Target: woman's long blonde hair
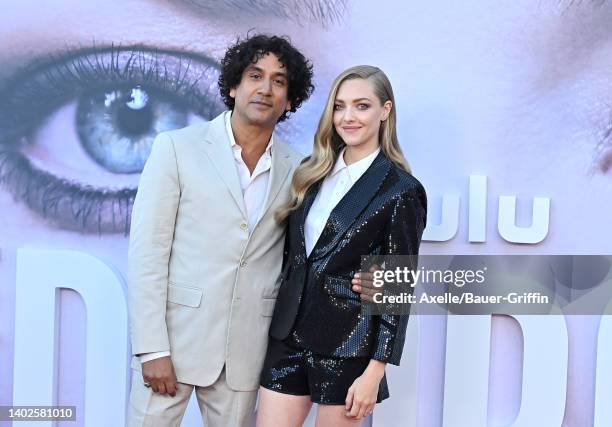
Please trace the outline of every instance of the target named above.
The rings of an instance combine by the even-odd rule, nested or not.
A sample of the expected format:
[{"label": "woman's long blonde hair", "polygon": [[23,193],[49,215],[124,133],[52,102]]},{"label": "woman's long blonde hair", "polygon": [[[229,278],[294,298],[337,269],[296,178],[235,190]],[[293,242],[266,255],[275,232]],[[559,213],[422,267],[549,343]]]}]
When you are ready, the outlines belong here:
[{"label": "woman's long blonde hair", "polygon": [[284,222],[292,211],[300,207],[307,191],[315,183],[326,176],[332,169],[338,156],[345,144],[336,131],[333,124],[334,104],[339,87],[344,81],[354,79],[366,79],[372,83],[375,93],[382,105],[387,101],[391,101],[392,107],[388,118],[381,123],[379,134],[379,141],[382,151],[390,161],[410,173],[410,166],[404,157],[397,138],[395,102],[391,85],[385,73],[377,67],[366,65],[361,65],[347,69],[338,76],[333,83],[314,138],[314,145],[312,155],[296,169],[293,178],[290,196],[290,200],[277,211],[275,218],[280,223]]}]

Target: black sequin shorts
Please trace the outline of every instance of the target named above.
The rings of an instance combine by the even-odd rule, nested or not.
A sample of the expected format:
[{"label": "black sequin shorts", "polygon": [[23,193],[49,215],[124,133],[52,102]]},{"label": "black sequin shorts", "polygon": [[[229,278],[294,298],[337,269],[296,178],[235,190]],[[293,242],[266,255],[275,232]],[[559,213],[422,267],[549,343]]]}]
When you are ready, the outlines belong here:
[{"label": "black sequin shorts", "polygon": [[[312,402],[324,404],[344,405],[348,390],[356,378],[364,372],[370,360],[366,358],[341,358],[317,355],[308,350],[302,349],[292,346],[285,342],[270,338],[261,376],[261,387],[286,394],[297,395],[310,395]],[[377,399],[378,403],[389,397],[389,393],[385,374],[380,383]]]}]

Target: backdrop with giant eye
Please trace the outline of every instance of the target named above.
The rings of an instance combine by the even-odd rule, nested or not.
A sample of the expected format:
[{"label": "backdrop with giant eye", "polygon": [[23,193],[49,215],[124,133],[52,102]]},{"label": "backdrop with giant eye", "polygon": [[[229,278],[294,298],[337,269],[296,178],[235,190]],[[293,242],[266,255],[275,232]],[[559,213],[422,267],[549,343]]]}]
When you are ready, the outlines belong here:
[{"label": "backdrop with giant eye", "polygon": [[[303,154],[311,152],[314,132],[334,76],[353,64],[377,65],[389,76],[395,93],[399,140],[406,158],[429,195],[428,223],[420,250],[423,255],[608,255],[612,253],[612,190],[612,4],[604,0],[512,0],[463,2],[314,0],[293,1],[111,0],[105,2],[53,0],[43,10],[35,0],[6,0],[0,18],[0,330],[0,405],[76,405],[76,421],[58,425],[123,425],[129,388],[129,354],[126,293],[127,251],[131,208],[143,167],[156,134],[211,119],[225,109],[218,90],[219,62],[227,46],[250,31],[286,35],[313,62],[316,88],[311,99],[277,128],[280,135]],[[411,316],[402,365],[387,369],[392,395],[366,422],[376,426],[477,426],[482,425],[549,426],[603,426],[612,424],[612,343],[608,315],[600,315],[609,300],[600,298],[601,304],[574,315]],[[572,301],[591,289],[591,281],[573,276],[578,287],[565,296]],[[199,425],[197,405],[191,403],[183,426]]]}]

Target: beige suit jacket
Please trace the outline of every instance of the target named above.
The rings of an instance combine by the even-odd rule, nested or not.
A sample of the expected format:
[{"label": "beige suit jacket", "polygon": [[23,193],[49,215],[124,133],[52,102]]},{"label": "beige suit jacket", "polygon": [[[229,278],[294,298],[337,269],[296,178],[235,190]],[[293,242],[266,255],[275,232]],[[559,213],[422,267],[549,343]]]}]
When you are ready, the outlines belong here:
[{"label": "beige suit jacket", "polygon": [[[137,354],[170,350],[179,382],[201,386],[210,385],[216,380],[225,364],[228,386],[237,391],[257,390],[268,339],[268,330],[278,290],[285,230],[274,222],[274,211],[288,200],[292,175],[303,156],[275,136],[268,189],[260,219],[250,233],[238,174],[222,114],[210,122],[162,133],[157,137],[143,171],[133,207],[129,251],[128,281],[132,353]],[[132,368],[140,369],[139,358],[133,357]]]}]

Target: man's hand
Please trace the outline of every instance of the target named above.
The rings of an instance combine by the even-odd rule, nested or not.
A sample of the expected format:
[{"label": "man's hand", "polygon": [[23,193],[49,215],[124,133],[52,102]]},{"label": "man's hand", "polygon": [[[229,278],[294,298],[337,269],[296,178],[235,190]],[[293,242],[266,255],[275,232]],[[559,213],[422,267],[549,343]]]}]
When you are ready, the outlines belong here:
[{"label": "man's hand", "polygon": [[352,280],[352,290],[361,294],[360,296],[362,300],[366,301],[373,302],[373,298],[377,293],[381,293],[384,289],[385,286],[375,287],[373,283],[373,272],[381,269],[376,265],[374,265],[370,268],[368,273],[361,273],[359,272],[355,274]]},{"label": "man's hand", "polygon": [[152,360],[142,363],[142,372],[144,382],[149,384],[154,393],[167,394],[174,397],[178,386],[177,379],[170,356],[167,356]]}]

